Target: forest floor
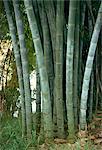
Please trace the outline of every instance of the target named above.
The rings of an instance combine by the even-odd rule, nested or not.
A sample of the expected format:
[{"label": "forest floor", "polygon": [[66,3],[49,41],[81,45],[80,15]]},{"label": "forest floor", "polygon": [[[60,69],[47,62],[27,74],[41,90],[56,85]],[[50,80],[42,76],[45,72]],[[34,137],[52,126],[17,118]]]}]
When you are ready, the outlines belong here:
[{"label": "forest floor", "polygon": [[[94,118],[91,124],[88,125],[87,131],[83,132],[84,131],[80,131],[77,136],[78,138],[74,144],[71,144],[66,141],[67,140],[60,139],[56,139],[55,138],[54,143],[50,144],[44,144],[40,146],[39,145],[39,150],[102,150],[102,111],[98,111],[96,116]],[[29,150],[31,150],[30,148]]]},{"label": "forest floor", "polygon": [[102,111],[100,112],[98,112],[96,116],[94,118],[92,122],[88,127],[87,131],[85,132],[81,131],[78,133],[76,142],[73,144],[68,143],[68,141],[67,140],[59,139],[54,139],[54,142],[50,143],[51,144],[45,143],[47,144],[38,145],[37,146],[36,141],[32,140],[32,142],[28,144],[26,141],[21,138],[21,129],[20,120],[15,118],[11,119],[10,118],[7,120],[2,122],[0,129],[0,150],[102,150]]}]

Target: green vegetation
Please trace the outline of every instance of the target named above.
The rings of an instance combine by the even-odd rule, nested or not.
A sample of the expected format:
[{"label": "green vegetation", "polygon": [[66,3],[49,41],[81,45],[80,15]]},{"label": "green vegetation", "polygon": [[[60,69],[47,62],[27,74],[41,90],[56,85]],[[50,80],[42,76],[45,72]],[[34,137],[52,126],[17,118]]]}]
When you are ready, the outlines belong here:
[{"label": "green vegetation", "polygon": [[32,150],[30,149],[37,150],[58,150],[56,149],[61,150],[81,150],[83,147],[83,150],[100,150],[97,145],[96,147],[89,139],[88,141],[83,138],[84,139],[78,139],[75,144],[65,143],[64,143],[60,141],[53,143],[55,142],[49,143],[51,144],[39,145],[38,146],[37,141],[33,140],[34,138],[35,140],[35,134],[33,130],[33,136],[32,140],[28,142],[27,141],[25,138],[21,138],[22,133],[21,130],[21,120],[19,119],[13,118],[9,118],[11,117],[7,118],[5,117],[3,120],[1,125],[0,126],[1,130],[0,128],[0,150],[19,150],[17,149],[24,150]]},{"label": "green vegetation", "polygon": [[[91,135],[92,129],[96,128],[96,124],[91,126],[95,118],[98,119],[96,122],[101,123],[101,121],[95,115],[101,116],[102,104],[102,30],[101,32],[102,24],[102,1],[82,0],[48,0],[50,1],[42,0],[2,0],[0,3],[0,13],[1,17],[0,19],[1,23],[0,28],[0,123],[1,149],[28,149],[26,150],[35,149],[66,149],[66,147],[69,149],[94,149],[93,147],[94,143],[101,145],[102,141],[102,133],[100,133],[100,126],[98,137],[94,134]],[[19,113],[18,118],[13,118],[14,111]],[[36,73],[35,78],[31,80],[32,72]],[[33,115],[32,104],[36,107],[35,113]],[[15,104],[20,101],[20,107],[18,108]],[[33,86],[33,82],[36,89],[31,89]],[[33,92],[36,92],[36,98],[31,95],[35,96]],[[18,99],[18,95],[20,99]]]},{"label": "green vegetation", "polygon": [[19,120],[15,118],[11,119],[13,118],[5,118],[7,119],[3,119],[2,124],[0,124],[0,149],[3,150],[16,150],[18,149],[25,150],[27,145],[26,140],[22,139],[21,136],[22,135],[21,128],[20,120]]}]

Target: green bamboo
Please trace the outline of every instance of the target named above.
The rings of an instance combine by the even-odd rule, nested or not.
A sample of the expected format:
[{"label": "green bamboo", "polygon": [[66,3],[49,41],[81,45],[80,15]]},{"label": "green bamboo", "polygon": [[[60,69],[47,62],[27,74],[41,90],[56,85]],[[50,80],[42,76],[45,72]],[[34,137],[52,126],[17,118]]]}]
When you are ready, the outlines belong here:
[{"label": "green bamboo", "polygon": [[88,57],[87,58],[85,70],[82,89],[81,99],[80,114],[80,129],[85,130],[85,127],[87,123],[86,122],[86,117],[87,103],[88,91],[89,87],[89,83],[92,69],[94,56],[95,54],[97,44],[99,35],[101,29],[102,21],[102,1],[101,3],[98,14],[96,22],[93,33],[89,49]]},{"label": "green bamboo", "polygon": [[69,15],[68,22],[67,43],[67,47],[66,62],[66,100],[67,114],[68,126],[68,130],[69,136],[68,134],[69,139],[72,139],[73,140],[75,133],[75,129],[74,116],[73,101],[73,60],[74,46],[75,42],[74,44],[74,36],[75,26],[75,22],[76,6],[76,1],[70,1],[69,8]]},{"label": "green bamboo", "polygon": [[21,98],[22,104],[21,108],[22,110],[22,137],[24,137],[26,132],[26,124],[25,109],[25,105],[24,90],[23,80],[22,67],[21,61],[20,50],[18,44],[18,42],[16,36],[16,28],[13,20],[12,15],[10,11],[9,4],[9,2],[4,0],[4,4],[6,12],[8,22],[9,26],[9,28],[11,36],[13,46],[14,54],[16,62],[17,72],[19,85]]},{"label": "green bamboo", "polygon": [[[102,30],[101,30],[101,35],[100,38],[101,38],[101,58],[102,58]],[[102,83],[102,65],[101,65],[101,83]],[[100,103],[100,108],[102,110],[102,98]],[[101,64],[102,64],[102,59],[101,59]],[[102,95],[102,93],[101,94]],[[101,88],[102,89],[102,88]],[[101,90],[102,91],[102,90]]]},{"label": "green bamboo", "polygon": [[86,3],[88,7],[88,11],[90,15],[92,22],[93,25],[95,25],[95,20],[94,15],[92,9],[91,0],[87,0],[89,1],[86,1]]},{"label": "green bamboo", "polygon": [[27,1],[29,0],[24,0],[25,7],[27,12],[28,20],[29,22],[32,35],[35,48],[36,53],[37,61],[40,77],[41,86],[42,96],[42,110],[44,121],[43,120],[44,124],[44,128],[45,138],[50,139],[53,137],[52,132],[52,115],[51,108],[50,91],[49,87],[47,71],[45,66],[44,59],[43,51],[40,38],[39,33],[38,27],[37,25],[35,16],[32,4],[32,1],[31,0]]},{"label": "green bamboo", "polygon": [[42,29],[40,16],[41,10],[39,12],[38,3],[42,2],[38,0],[32,0],[33,5],[34,9],[33,7],[35,15],[37,24],[38,24],[39,34],[41,39],[42,45],[43,43],[43,36]]},{"label": "green bamboo", "polygon": [[[51,46],[49,30],[48,22],[44,6],[44,3],[43,2],[39,2],[39,0],[38,1],[39,13],[40,15],[43,34],[43,40],[44,54],[44,58],[45,64],[47,71],[49,83],[50,90],[50,94],[52,109],[53,107],[53,90],[54,78],[54,74],[53,59],[53,52]],[[53,110],[52,111],[53,113]]]},{"label": "green bamboo", "polygon": [[89,122],[93,121],[92,120],[93,114],[93,100],[94,96],[93,98],[94,94],[93,96],[94,92],[94,87],[93,89],[94,83],[94,75],[93,70],[91,75],[91,79],[90,83],[91,81],[90,86],[90,91],[89,95],[90,93],[89,98],[89,115],[88,119],[89,117]]},{"label": "green bamboo", "polygon": [[27,133],[27,137],[30,138],[31,138],[32,125],[31,112],[31,100],[30,85],[29,77],[28,64],[27,51],[25,41],[24,33],[24,29],[22,20],[19,6],[19,0],[13,0],[13,3],[15,15],[17,28],[19,40],[20,46],[20,50],[22,65],[23,74],[24,88],[25,99],[26,113],[26,119]]},{"label": "green bamboo", "polygon": [[99,75],[98,64],[99,66],[98,62],[99,58],[97,57],[99,56],[98,51],[98,46],[97,48],[95,60],[95,77],[96,83],[95,92],[95,114],[97,114],[98,107],[99,101],[99,82],[97,82],[99,80],[98,75],[99,77],[98,73]]},{"label": "green bamboo", "polygon": [[[89,95],[89,117],[88,118],[90,123],[92,121],[93,111],[93,106],[94,92],[94,71],[92,70],[90,82],[90,86]],[[88,21],[89,31],[89,35],[91,41],[91,39],[93,29],[92,20],[90,16],[90,14],[88,11]],[[92,10],[91,4],[92,6],[91,2],[91,0],[89,4],[90,4],[90,9]]]},{"label": "green bamboo", "polygon": [[80,53],[79,47],[80,49],[79,42],[79,25],[80,21],[79,23],[80,17],[80,4],[78,0],[77,4],[76,17],[77,15],[76,19],[75,32],[75,46],[74,50],[75,48],[74,53],[74,61],[73,76],[73,94],[74,108],[75,125],[75,128],[77,131],[78,127],[78,117],[79,111],[78,113],[79,109],[78,111],[79,103],[79,99],[78,95],[79,97],[78,84],[78,80],[79,76],[78,72],[79,64],[79,51]]},{"label": "green bamboo", "polygon": [[51,37],[52,46],[53,52],[53,60],[55,63],[55,48],[56,34],[55,36],[56,30],[56,16],[54,7],[54,3],[53,0],[49,1],[44,0],[44,4],[46,12],[49,25]]},{"label": "green bamboo", "polygon": [[64,6],[64,2],[62,1],[57,1],[57,5],[56,18],[56,39],[55,56],[55,73],[54,88],[54,92],[55,96],[54,98],[56,107],[57,119],[57,125],[58,137],[60,138],[64,138],[64,106],[63,102],[64,104],[63,97],[63,28]]},{"label": "green bamboo", "polygon": [[36,118],[36,131],[37,137],[39,135],[41,126],[41,92],[40,79],[39,71],[38,70],[38,66],[36,62],[36,115],[37,113]]},{"label": "green bamboo", "polygon": [[80,38],[81,36],[80,41],[80,47],[79,58],[79,99],[82,99],[80,97],[81,97],[82,83],[83,74],[82,71],[82,64],[83,66],[82,62],[83,64],[82,58],[82,54],[84,42],[84,28],[83,30],[85,22],[86,9],[86,5],[82,0],[81,2],[81,12],[80,17],[81,19],[80,20],[81,24],[80,22],[81,26],[80,28],[82,29],[82,30],[80,34]]}]

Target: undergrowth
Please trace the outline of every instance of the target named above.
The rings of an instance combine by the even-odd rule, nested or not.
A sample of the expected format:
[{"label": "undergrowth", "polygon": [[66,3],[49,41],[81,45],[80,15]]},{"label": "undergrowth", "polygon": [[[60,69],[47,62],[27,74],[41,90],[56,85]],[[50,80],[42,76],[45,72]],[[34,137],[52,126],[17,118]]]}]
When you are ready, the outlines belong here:
[{"label": "undergrowth", "polygon": [[96,145],[87,138],[87,139],[82,138],[78,139],[77,140],[74,144],[65,143],[61,144],[62,141],[58,139],[57,143],[55,142],[50,143],[50,145],[45,143],[45,144],[40,145],[38,144],[37,146],[37,141],[35,139],[35,131],[33,127],[32,136],[32,140],[29,141],[29,144],[27,140],[22,138],[21,127],[21,123],[20,119],[10,117],[10,118],[3,119],[3,120],[0,125],[0,150],[101,150],[101,148]]},{"label": "undergrowth", "polygon": [[0,150],[24,150],[28,149],[29,144],[30,145],[34,145],[35,144],[33,140],[29,143],[27,143],[26,139],[21,138],[21,127],[20,120],[15,118],[8,118],[7,120],[7,118],[3,120],[0,125]]}]

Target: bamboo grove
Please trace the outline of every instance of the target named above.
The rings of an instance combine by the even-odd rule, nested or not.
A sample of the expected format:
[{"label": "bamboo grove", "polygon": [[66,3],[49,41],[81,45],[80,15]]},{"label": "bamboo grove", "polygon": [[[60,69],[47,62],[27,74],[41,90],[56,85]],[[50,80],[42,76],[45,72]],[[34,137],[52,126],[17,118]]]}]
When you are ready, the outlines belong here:
[{"label": "bamboo grove", "polygon": [[[93,117],[97,112],[97,110],[102,110],[102,61],[101,63],[102,54],[102,4],[101,0],[99,1],[70,0],[63,1],[65,0],[48,0],[50,1],[42,0],[26,0],[22,1],[18,0],[3,0],[11,37],[16,64],[20,93],[22,101],[22,108],[21,112],[22,116],[22,137],[26,137],[31,139],[32,135],[33,126],[35,125],[36,135],[39,140],[41,136],[46,140],[52,140],[57,137],[58,138],[62,138],[70,140],[74,140],[78,131],[81,130],[85,131],[88,124],[92,121]],[[27,28],[29,28],[31,32],[31,40],[33,41],[34,47],[32,50],[36,55],[37,88],[36,99],[36,119],[33,119],[32,115],[31,104],[30,81],[29,80],[29,71],[28,50],[26,44],[24,22],[22,15],[22,6],[23,4],[24,14],[27,19],[28,24]]]}]

